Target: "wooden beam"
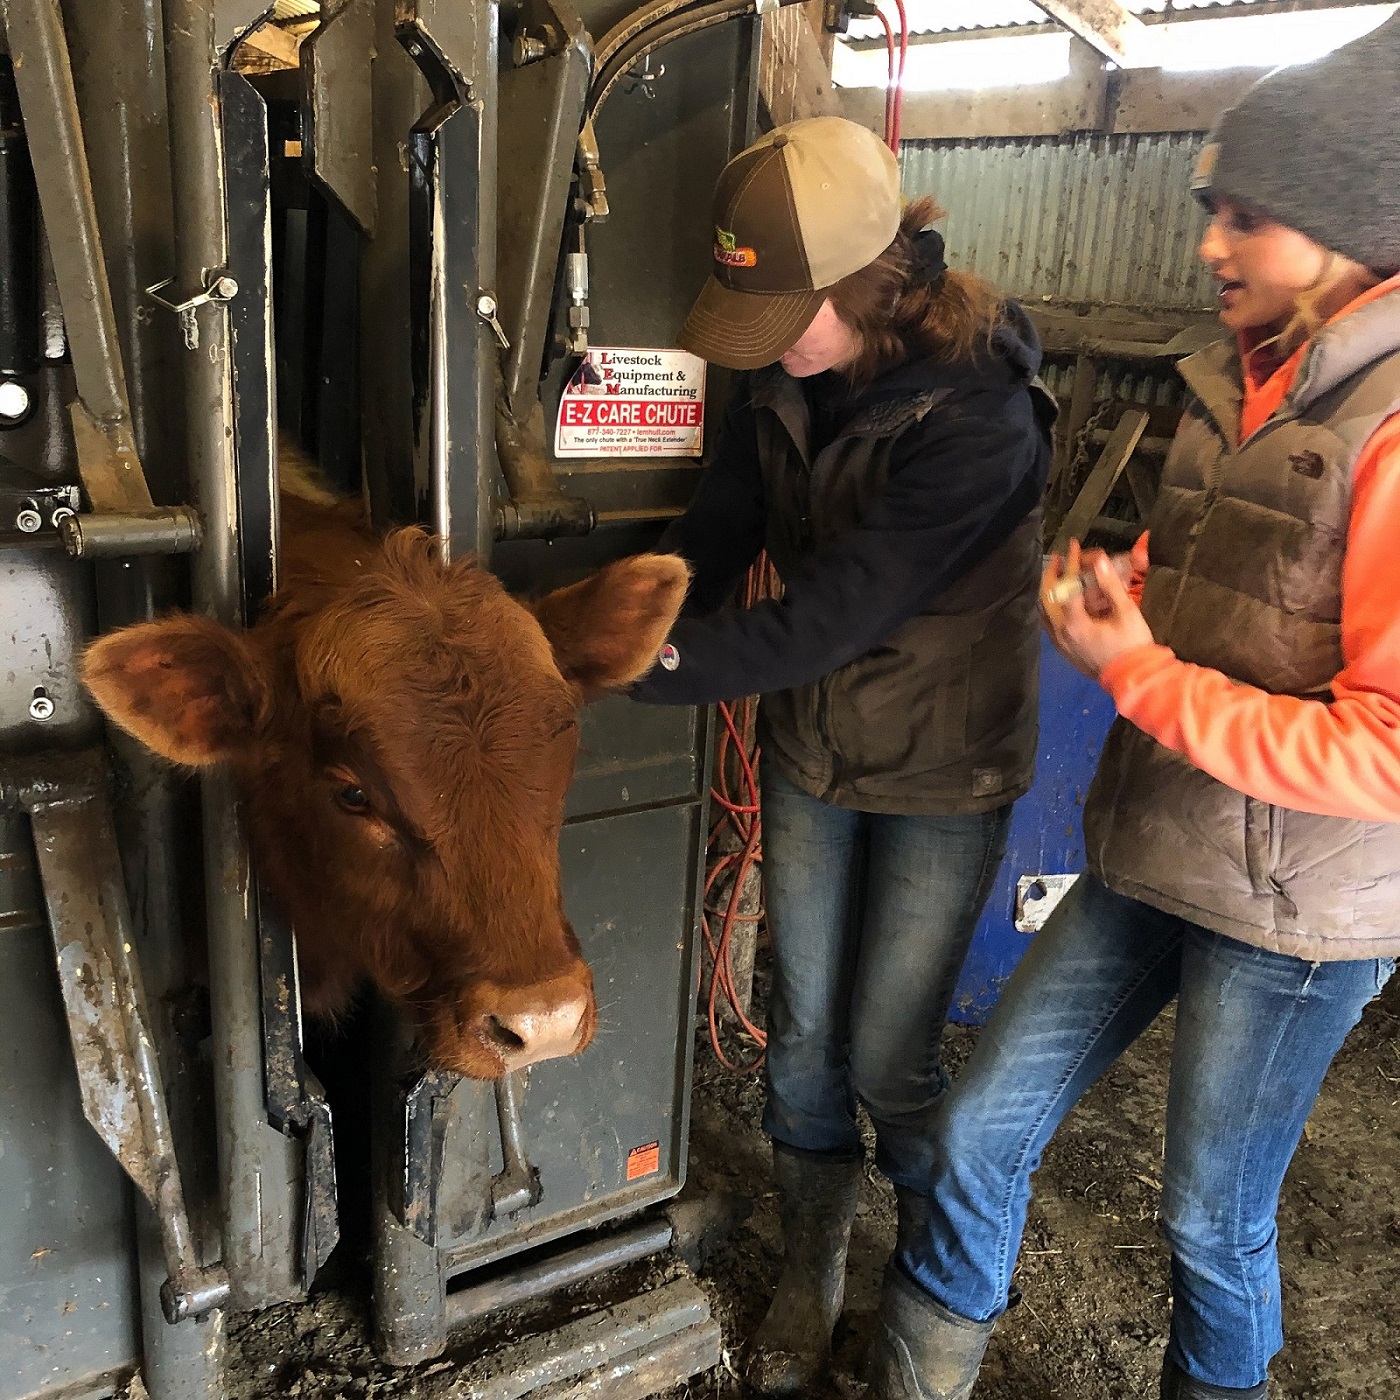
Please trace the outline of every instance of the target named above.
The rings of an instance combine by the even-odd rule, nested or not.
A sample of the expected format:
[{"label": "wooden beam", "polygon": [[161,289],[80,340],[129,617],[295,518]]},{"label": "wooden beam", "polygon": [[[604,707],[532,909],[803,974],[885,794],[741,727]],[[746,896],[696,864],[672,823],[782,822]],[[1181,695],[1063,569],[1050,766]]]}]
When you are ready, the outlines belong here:
[{"label": "wooden beam", "polygon": [[[1174,439],[1164,437],[1144,436],[1139,442],[1136,452],[1136,456],[1145,460],[1150,460],[1160,463],[1167,457]],[[1106,429],[1094,429],[1089,435],[1089,441],[1100,448],[1110,439],[1112,433]]]},{"label": "wooden beam", "polygon": [[1121,74],[1108,128],[1115,134],[1208,130],[1222,111],[1236,103],[1266,71],[1258,68],[1217,70],[1206,72],[1174,72],[1152,67]]},{"label": "wooden beam", "polygon": [[1165,309],[1133,311],[1127,309],[1085,314],[1051,305],[1033,304],[1026,308],[1047,353],[1127,360],[1176,359],[1195,352],[1221,338],[1223,333],[1214,312]]},{"label": "wooden beam", "polygon": [[1092,414],[1094,396],[1097,380],[1097,367],[1091,355],[1079,354],[1076,359],[1067,415],[1058,426],[1059,436],[1046,488],[1052,487],[1057,483],[1075,455],[1079,437],[1087,425]]},{"label": "wooden beam", "polygon": [[836,34],[826,27],[826,15],[828,0],[803,0],[802,6],[808,16],[809,22],[817,39],[819,52],[826,70],[830,73],[836,40]]},{"label": "wooden beam", "polygon": [[300,37],[273,23],[266,22],[244,37],[235,55],[234,67],[240,72],[262,72],[299,67]]},{"label": "wooden beam", "polygon": [[1124,68],[1140,66],[1147,60],[1147,26],[1119,0],[1036,0],[1041,9],[1103,56]]},{"label": "wooden beam", "polygon": [[1062,523],[1053,546],[1053,553],[1064,554],[1071,538],[1083,540],[1095,520],[1100,514],[1145,431],[1149,421],[1149,414],[1138,410],[1127,410],[1122,415],[1110,439]]},{"label": "wooden beam", "polygon": [[1144,462],[1135,458],[1130,458],[1125,467],[1125,476],[1135,503],[1140,521],[1146,522],[1149,518],[1157,497],[1158,489],[1158,479]]},{"label": "wooden beam", "polygon": [[[1205,131],[1260,78],[1261,69],[1234,69],[1200,73],[1139,69],[1119,74],[1111,89],[1102,62],[1083,44],[1073,46],[1071,76],[1058,82],[986,91],[909,92],[904,101],[903,135],[906,140],[944,139],[948,140],[1055,135],[1084,130],[1123,134]],[[884,88],[837,88],[844,115],[883,133]],[[1092,65],[1077,60],[1079,53],[1093,59]]]},{"label": "wooden beam", "polygon": [[760,96],[772,127],[811,116],[841,115],[841,103],[831,82],[830,67],[823,55],[821,45],[803,5],[793,4],[768,13],[762,21],[759,73]]},{"label": "wooden beam", "polygon": [[[1103,127],[1109,77],[1100,58],[1083,43],[1071,44],[1070,75],[1062,81],[989,90],[907,92],[904,98],[902,132],[904,140],[1058,135]],[[839,89],[845,116],[883,135],[885,90],[881,87]]]}]

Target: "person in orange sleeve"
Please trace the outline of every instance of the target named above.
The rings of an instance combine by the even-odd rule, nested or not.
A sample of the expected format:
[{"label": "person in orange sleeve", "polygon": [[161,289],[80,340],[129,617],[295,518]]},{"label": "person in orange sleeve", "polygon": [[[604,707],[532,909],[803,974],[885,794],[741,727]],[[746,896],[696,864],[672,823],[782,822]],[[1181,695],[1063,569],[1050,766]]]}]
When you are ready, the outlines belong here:
[{"label": "person in orange sleeve", "polygon": [[1212,217],[1199,252],[1218,279],[1220,318],[1231,337],[1180,364],[1190,393],[1145,536],[1129,561],[1088,554],[1051,559],[1042,582],[1042,614],[1057,648],[1112,695],[1118,711],[1084,810],[1088,867],[1030,947],[935,1121],[933,1166],[921,1213],[888,1271],[872,1361],[870,1400],[961,1400],[970,1394],[995,1321],[1006,1306],[1036,1165],[1069,1108],[1173,998],[1177,1000],[1160,1217],[1172,1254],[1172,1320],[1159,1391],[1163,1400],[1263,1399],[1271,1360],[1283,1344],[1276,1218],[1280,1186],[1329,1064],[1400,955],[1400,274],[1400,14],[1363,38],[1311,64],[1271,73],[1218,121],[1192,183]]}]

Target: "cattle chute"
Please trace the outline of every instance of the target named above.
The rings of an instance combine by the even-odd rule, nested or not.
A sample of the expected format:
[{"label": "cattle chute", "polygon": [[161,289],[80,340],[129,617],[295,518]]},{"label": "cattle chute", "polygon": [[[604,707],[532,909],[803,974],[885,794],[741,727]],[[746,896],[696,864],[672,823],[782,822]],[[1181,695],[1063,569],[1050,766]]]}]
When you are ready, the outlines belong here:
[{"label": "cattle chute", "polygon": [[[658,200],[695,232],[711,179],[754,125],[752,4],[618,7],[377,0],[118,0],[101,6],[6,0],[0,76],[0,542],[6,622],[0,692],[0,1037],[18,1064],[0,1102],[6,1143],[28,1122],[0,1188],[13,1202],[42,1180],[46,1205],[0,1214],[0,1288],[22,1279],[27,1321],[0,1330],[0,1397],[111,1392],[139,1366],[155,1400],[222,1395],[222,1342],[229,1314],[302,1297],[333,1251],[341,1227],[326,1069],[302,1035],[295,936],[249,860],[246,814],[226,773],[192,784],[102,725],[78,681],[77,658],[90,637],[182,607],[238,630],[255,620],[281,570],[275,424],[296,436],[340,489],[365,494],[377,525],[423,523],[448,559],[477,554],[514,590],[540,591],[649,546],[696,481],[694,460],[551,460],[545,428],[581,349],[592,343],[665,347],[707,265],[703,238],[654,236]],[[371,1234],[376,1320],[385,1357],[405,1364],[442,1353],[453,1325],[699,1236],[706,1220],[672,1204],[684,1181],[709,719],[610,699],[589,709],[560,842],[564,903],[599,987],[602,1022],[590,1051],[489,1086],[427,1069],[403,1019],[376,1005],[356,1024],[370,1050]],[[670,1348],[676,1377],[717,1361],[718,1331],[698,1295],[674,1291],[628,1314],[608,1364]],[[648,52],[674,40],[678,83],[628,77]],[[100,887],[103,917],[70,923],[61,912]]]}]

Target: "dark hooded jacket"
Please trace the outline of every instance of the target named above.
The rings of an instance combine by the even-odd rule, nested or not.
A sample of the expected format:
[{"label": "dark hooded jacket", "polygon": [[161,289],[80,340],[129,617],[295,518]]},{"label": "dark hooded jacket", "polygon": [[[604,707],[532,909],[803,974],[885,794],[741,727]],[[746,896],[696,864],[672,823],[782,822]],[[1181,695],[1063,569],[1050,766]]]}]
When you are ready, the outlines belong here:
[{"label": "dark hooded jacket", "polygon": [[[801,789],[839,805],[870,811],[918,814],[976,812],[1007,803],[1030,786],[1036,741],[1038,630],[1036,600],[1041,564],[1039,505],[1048,471],[1053,401],[1036,379],[1042,354],[1033,328],[1021,308],[1010,303],[989,349],[964,362],[909,361],[889,371],[852,397],[827,375],[805,384],[773,366],[740,381],[716,453],[688,510],[668,531],[660,548],[683,554],[695,571],[688,611],[674,627],[660,665],[634,689],[635,698],[658,703],[707,703],[760,692],[764,753]],[[741,575],[765,547],[784,581],[784,597],[746,609],[726,603]]]}]

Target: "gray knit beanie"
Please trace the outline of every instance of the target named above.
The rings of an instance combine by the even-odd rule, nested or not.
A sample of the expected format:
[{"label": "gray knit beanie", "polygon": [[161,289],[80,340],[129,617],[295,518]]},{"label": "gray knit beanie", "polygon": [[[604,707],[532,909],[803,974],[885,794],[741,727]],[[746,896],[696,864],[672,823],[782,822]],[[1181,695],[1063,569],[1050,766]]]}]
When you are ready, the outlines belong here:
[{"label": "gray knit beanie", "polygon": [[1371,33],[1311,63],[1275,70],[1218,119],[1193,175],[1192,192],[1204,200],[1214,194],[1243,204],[1386,277],[1400,270],[1400,15],[1399,11]]}]

